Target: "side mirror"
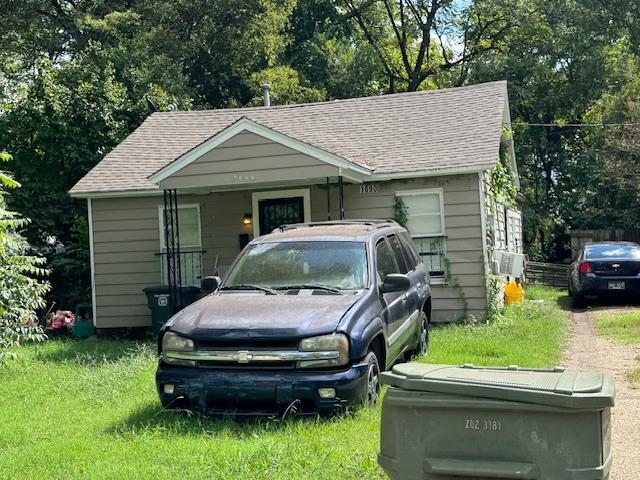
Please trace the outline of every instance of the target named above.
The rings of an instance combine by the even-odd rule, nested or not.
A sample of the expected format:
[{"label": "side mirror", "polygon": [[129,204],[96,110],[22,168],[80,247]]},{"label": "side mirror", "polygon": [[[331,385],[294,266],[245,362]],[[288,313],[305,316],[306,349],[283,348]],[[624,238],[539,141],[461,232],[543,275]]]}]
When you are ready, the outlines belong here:
[{"label": "side mirror", "polygon": [[384,293],[397,292],[405,291],[409,289],[411,284],[409,279],[406,275],[402,274],[392,273],[394,274],[389,274],[385,277],[383,283],[379,286],[380,293]]},{"label": "side mirror", "polygon": [[211,293],[218,289],[221,283],[221,278],[218,276],[208,276],[201,279],[201,287],[204,292]]}]

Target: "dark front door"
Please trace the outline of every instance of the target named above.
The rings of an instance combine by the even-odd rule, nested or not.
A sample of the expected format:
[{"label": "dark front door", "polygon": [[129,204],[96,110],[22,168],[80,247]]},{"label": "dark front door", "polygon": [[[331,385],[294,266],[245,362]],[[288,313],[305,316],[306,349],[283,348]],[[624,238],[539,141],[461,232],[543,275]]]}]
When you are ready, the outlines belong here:
[{"label": "dark front door", "polygon": [[263,235],[284,224],[300,223],[304,221],[304,206],[303,197],[291,197],[289,198],[266,199],[258,201],[259,211],[260,235]]}]

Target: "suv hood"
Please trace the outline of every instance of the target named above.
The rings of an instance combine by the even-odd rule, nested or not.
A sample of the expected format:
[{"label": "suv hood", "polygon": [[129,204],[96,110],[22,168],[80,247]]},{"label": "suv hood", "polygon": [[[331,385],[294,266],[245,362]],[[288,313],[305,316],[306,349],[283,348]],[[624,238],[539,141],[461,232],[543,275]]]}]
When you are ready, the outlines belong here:
[{"label": "suv hood", "polygon": [[297,337],[298,338],[334,332],[342,317],[361,296],[352,294],[336,295],[267,295],[255,292],[225,292],[210,295],[187,307],[171,319],[167,324],[170,330],[192,337],[211,337],[232,339]]}]

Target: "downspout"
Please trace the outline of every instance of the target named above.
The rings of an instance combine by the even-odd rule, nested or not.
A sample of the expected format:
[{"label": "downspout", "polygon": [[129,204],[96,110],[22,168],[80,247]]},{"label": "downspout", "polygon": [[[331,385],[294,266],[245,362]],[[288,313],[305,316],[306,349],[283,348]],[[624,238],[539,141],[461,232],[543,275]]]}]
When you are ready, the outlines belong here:
[{"label": "downspout", "polygon": [[95,271],[95,263],[94,240],[93,224],[92,203],[91,198],[87,198],[88,217],[89,244],[90,250],[90,269],[91,281],[92,303],[92,321],[95,329],[97,328],[96,323],[97,314],[96,294]]},{"label": "downspout", "polygon": [[487,279],[488,279],[488,275],[492,273],[489,255],[489,248],[487,240],[487,208],[485,192],[484,172],[478,172],[478,187],[480,206],[481,226],[482,248],[483,265],[484,271],[483,279],[486,304],[487,310],[491,302]]}]

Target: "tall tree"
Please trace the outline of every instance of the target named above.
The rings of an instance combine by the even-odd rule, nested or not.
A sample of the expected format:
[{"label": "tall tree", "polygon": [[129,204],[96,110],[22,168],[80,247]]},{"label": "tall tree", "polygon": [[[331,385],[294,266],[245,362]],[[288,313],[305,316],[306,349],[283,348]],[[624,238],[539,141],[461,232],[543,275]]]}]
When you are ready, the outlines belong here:
[{"label": "tall tree", "polygon": [[335,6],[336,0],[298,0],[285,31],[288,43],[280,59],[282,63],[289,66],[298,72],[303,82],[324,92],[327,99],[355,97],[380,94],[386,91],[386,79],[384,69],[374,49],[357,31],[357,25],[347,21]]},{"label": "tall tree", "polygon": [[0,142],[15,154],[10,169],[25,187],[10,197],[11,207],[34,219],[26,231],[30,241],[50,257],[53,271],[54,296],[68,306],[87,299],[89,284],[85,205],[66,196],[68,189],[148,115],[150,103],[158,109],[240,106],[248,103],[260,85],[251,85],[255,72],[274,65],[286,42],[280,34],[293,7],[293,0],[141,0],[134,2],[122,0],[97,0],[89,2],[62,0],[0,0],[0,16],[7,27],[0,36]]},{"label": "tall tree", "polygon": [[341,0],[336,3],[345,12],[344,17],[355,23],[361,33],[378,55],[389,81],[388,92],[399,90],[416,91],[428,80],[427,87],[461,85],[467,80],[469,64],[489,52],[500,49],[503,39],[518,24],[519,0],[479,0],[464,2],[449,0]]},{"label": "tall tree", "polygon": [[508,79],[517,160],[522,182],[525,244],[531,257],[542,260],[560,260],[568,255],[567,231],[574,222],[576,212],[585,211],[595,198],[592,193],[599,179],[599,160],[596,146],[589,141],[589,130],[578,126],[585,122],[585,115],[608,87],[607,49],[619,34],[610,26],[602,12],[585,3],[568,0],[532,0],[527,7],[528,14],[503,40],[505,49],[493,52],[470,66],[470,78],[472,82],[500,79]]}]

